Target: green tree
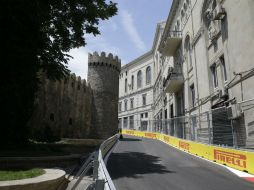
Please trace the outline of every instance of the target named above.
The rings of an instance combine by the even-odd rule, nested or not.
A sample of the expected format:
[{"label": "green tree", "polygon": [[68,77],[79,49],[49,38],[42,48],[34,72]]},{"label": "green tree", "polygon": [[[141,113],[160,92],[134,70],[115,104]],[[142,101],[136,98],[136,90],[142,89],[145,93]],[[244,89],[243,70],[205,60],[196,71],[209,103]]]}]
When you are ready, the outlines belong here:
[{"label": "green tree", "polygon": [[59,79],[69,74],[67,67],[68,60],[71,58],[68,54],[70,49],[86,45],[84,34],[89,33],[96,35],[100,33],[98,26],[100,20],[108,19],[117,13],[117,9],[116,4],[110,1],[100,0],[2,0],[0,3],[0,20],[1,26],[0,30],[1,58],[1,79],[0,83],[1,93],[1,101],[2,115],[0,137],[0,145],[25,143],[28,137],[28,133],[27,122],[31,116],[33,108],[33,103],[39,83],[37,72],[41,70],[45,72],[50,79]]}]

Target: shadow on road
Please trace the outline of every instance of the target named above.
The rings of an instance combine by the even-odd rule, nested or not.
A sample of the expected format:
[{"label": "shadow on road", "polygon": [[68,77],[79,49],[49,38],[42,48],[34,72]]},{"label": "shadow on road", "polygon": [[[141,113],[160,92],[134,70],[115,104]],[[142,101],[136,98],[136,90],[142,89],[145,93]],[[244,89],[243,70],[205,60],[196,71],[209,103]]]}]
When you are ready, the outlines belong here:
[{"label": "shadow on road", "polygon": [[127,138],[125,137],[121,139],[118,140],[123,141],[142,141],[142,139],[131,138]]},{"label": "shadow on road", "polygon": [[160,164],[160,160],[159,157],[154,156],[143,153],[137,152],[125,152],[121,153],[113,153],[111,154],[107,164],[107,167],[110,175],[113,180],[119,178],[125,177],[136,178],[140,178],[142,174],[155,173],[175,173],[174,171],[170,171],[166,169],[166,167]]}]

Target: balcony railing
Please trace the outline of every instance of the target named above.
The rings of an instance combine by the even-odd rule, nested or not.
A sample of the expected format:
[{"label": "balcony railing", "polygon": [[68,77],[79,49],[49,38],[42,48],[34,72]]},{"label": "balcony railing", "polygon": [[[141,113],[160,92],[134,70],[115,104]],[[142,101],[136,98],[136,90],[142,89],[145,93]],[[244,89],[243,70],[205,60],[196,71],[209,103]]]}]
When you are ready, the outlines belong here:
[{"label": "balcony railing", "polygon": [[168,33],[168,37],[173,38],[182,38],[182,32],[180,31],[169,31]]},{"label": "balcony railing", "polygon": [[181,43],[182,39],[182,32],[180,31],[169,31],[166,39],[164,43],[164,45],[162,49],[162,54],[165,56],[173,56],[175,53],[177,49]]},{"label": "balcony railing", "polygon": [[163,83],[163,85],[165,92],[170,93],[174,93],[178,91],[182,86],[184,82],[184,80],[181,67],[177,66],[178,67],[174,67],[171,72],[169,72],[167,77]]}]

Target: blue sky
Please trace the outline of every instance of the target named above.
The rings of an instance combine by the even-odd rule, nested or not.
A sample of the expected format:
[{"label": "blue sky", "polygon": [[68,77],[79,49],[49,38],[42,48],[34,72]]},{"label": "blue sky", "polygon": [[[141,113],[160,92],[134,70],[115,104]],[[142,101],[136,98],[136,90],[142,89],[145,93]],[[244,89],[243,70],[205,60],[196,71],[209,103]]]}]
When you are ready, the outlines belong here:
[{"label": "blue sky", "polygon": [[71,50],[70,53],[75,59],[70,60],[68,65],[71,72],[82,78],[87,78],[87,66],[88,52],[92,52],[96,51],[99,52],[104,51],[107,53],[112,53],[118,56],[122,61],[122,65],[128,63],[151,49],[155,33],[156,25],[159,22],[166,20],[168,14],[171,6],[172,0],[114,0],[112,1],[118,3],[118,14],[108,20],[100,22],[99,28],[102,34],[97,36],[89,35],[85,35],[87,46]]}]

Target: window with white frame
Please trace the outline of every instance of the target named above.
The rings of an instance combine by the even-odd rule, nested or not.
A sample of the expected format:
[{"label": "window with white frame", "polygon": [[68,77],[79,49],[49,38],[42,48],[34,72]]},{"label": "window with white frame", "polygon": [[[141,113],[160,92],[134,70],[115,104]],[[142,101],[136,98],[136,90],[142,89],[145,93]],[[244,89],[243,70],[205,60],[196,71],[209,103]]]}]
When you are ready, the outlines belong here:
[{"label": "window with white frame", "polygon": [[134,87],[134,75],[132,75],[131,80],[131,88],[133,91]]},{"label": "window with white frame", "polygon": [[143,71],[139,70],[137,76],[137,88],[141,88],[142,86],[142,72]]},{"label": "window with white frame", "polygon": [[151,68],[149,65],[146,69],[146,84],[150,84],[151,82]]},{"label": "window with white frame", "polygon": [[125,80],[125,94],[127,92],[127,88],[128,86],[127,81],[127,77]]},{"label": "window with white frame", "polygon": [[131,98],[130,101],[130,109],[133,109],[134,107],[134,98]]},{"label": "window with white frame", "polygon": [[191,107],[194,107],[195,105],[195,90],[194,85],[193,83],[190,87],[191,103]]},{"label": "window with white frame", "polygon": [[130,116],[129,119],[129,128],[132,129],[134,128],[134,116]]},{"label": "window with white frame", "polygon": [[126,128],[128,128],[128,117],[124,117],[123,123],[123,127]]},{"label": "window with white frame", "polygon": [[186,59],[190,70],[192,68],[192,64],[191,49],[190,39],[189,35],[188,35],[185,40],[185,45]]},{"label": "window with white frame", "polygon": [[214,64],[210,67],[212,76],[213,84],[214,88],[217,88],[218,87],[218,83],[217,72],[216,64]]},{"label": "window with white frame", "polygon": [[126,100],[125,99],[124,106],[126,112],[127,110],[127,105],[128,101]]},{"label": "window with white frame", "polygon": [[220,58],[220,63],[221,65],[224,78],[224,81],[227,81],[227,72],[225,62],[223,54]]},{"label": "window with white frame", "polygon": [[145,106],[146,104],[146,94],[143,94],[142,97],[142,105]]}]

